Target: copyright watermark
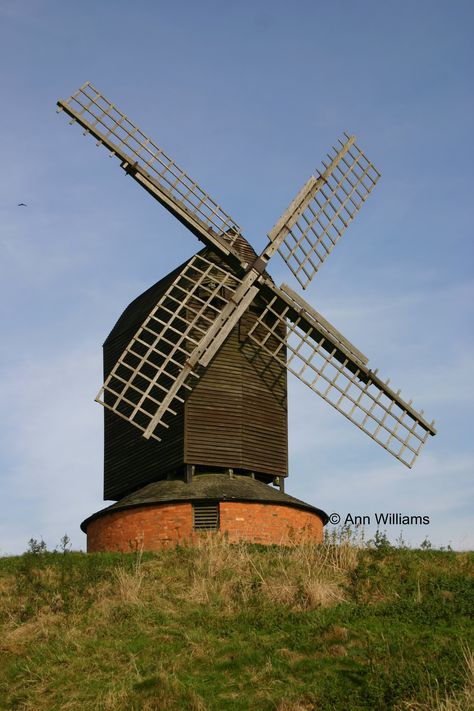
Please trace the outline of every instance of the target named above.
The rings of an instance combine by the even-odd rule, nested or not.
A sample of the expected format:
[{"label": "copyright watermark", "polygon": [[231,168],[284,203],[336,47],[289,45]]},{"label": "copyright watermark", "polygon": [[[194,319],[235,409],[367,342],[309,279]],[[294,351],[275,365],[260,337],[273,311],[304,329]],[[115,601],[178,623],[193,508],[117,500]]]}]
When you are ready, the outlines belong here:
[{"label": "copyright watermark", "polygon": [[429,515],[393,513],[356,514],[348,513],[343,517],[338,512],[334,512],[329,515],[329,522],[334,525],[341,523],[344,525],[370,525],[374,523],[378,525],[411,525],[426,526],[431,524]]}]

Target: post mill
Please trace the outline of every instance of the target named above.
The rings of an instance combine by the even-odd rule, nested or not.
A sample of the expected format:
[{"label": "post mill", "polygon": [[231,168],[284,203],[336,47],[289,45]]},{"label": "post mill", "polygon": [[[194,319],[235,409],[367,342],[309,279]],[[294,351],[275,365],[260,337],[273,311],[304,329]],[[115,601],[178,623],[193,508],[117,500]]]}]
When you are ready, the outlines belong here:
[{"label": "post mill", "polygon": [[288,475],[287,375],[289,371],[402,463],[411,467],[429,436],[435,434],[434,426],[370,367],[366,356],[286,284],[277,287],[266,269],[270,260],[278,251],[303,289],[308,285],[381,177],[351,136],[345,134],[316,175],[312,175],[268,234],[268,245],[257,255],[234,220],[156,144],[88,82],[67,100],[58,100],[58,107],[120,161],[120,167],[194,234],[205,245],[197,254],[141,294],[125,309],[104,343],[104,383],[96,399],[105,409],[104,498],[116,502],[86,519],[81,528],[87,533],[88,551],[125,550],[138,544],[147,551],[194,539],[205,531],[223,531],[231,541],[245,540],[264,543],[286,543],[304,537],[321,542],[327,513],[286,493],[284,483]]}]

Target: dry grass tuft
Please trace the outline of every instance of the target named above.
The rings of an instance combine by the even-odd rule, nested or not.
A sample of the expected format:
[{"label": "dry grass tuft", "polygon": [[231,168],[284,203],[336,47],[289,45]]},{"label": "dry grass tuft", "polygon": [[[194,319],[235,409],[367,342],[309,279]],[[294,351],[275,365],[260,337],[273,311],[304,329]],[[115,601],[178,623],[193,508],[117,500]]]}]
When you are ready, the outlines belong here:
[{"label": "dry grass tuft", "polygon": [[329,656],[334,657],[344,657],[348,654],[347,650],[343,645],[339,644],[336,644],[329,646],[328,651]]},{"label": "dry grass tuft", "polygon": [[303,700],[281,700],[276,708],[276,711],[317,711],[317,707],[311,702]]},{"label": "dry grass tuft", "polygon": [[117,689],[109,689],[102,697],[96,707],[102,711],[116,711],[125,708],[129,699],[129,692],[124,688],[119,688]]},{"label": "dry grass tuft", "polygon": [[466,678],[464,687],[460,693],[453,695],[445,694],[443,698],[438,688],[434,691],[430,691],[427,702],[404,702],[396,711],[474,711],[474,652],[468,648],[464,648],[463,655]]},{"label": "dry grass tuft", "polygon": [[244,544],[230,544],[225,537],[214,535],[201,539],[199,544],[191,553],[191,580],[182,595],[187,599],[202,604],[207,604],[217,599],[231,612],[241,605],[257,599],[263,604],[272,604],[276,601],[295,610],[305,610],[328,606],[342,602],[344,598],[343,586],[351,572],[357,564],[358,548],[348,544],[336,545],[332,543],[320,544],[305,542],[275,549],[269,565],[269,558],[264,551],[257,551]]},{"label": "dry grass tuft", "polygon": [[329,641],[346,641],[349,635],[349,631],[346,627],[335,625],[325,634],[325,639]]},{"label": "dry grass tuft", "polygon": [[58,629],[64,621],[64,616],[60,613],[45,612],[39,614],[35,619],[27,621],[12,628],[4,628],[3,633],[0,639],[0,651],[13,654],[22,654],[29,645],[35,642],[43,641],[49,639]]},{"label": "dry grass tuft", "polygon": [[142,568],[143,542],[136,551],[132,571],[128,571],[122,566],[117,567],[114,572],[115,579],[118,585],[118,591],[121,602],[125,604],[138,605],[143,603],[143,598],[141,594],[144,580],[144,572]]},{"label": "dry grass tuft", "polygon": [[113,572],[118,586],[118,592],[121,603],[138,605],[143,602],[141,595],[142,585],[143,587],[143,574],[140,570],[139,574],[135,572],[131,573],[127,571],[123,568],[119,567]]},{"label": "dry grass tuft", "polygon": [[464,650],[464,663],[466,674],[465,686],[460,694],[455,697],[446,696],[442,701],[435,700],[438,704],[435,708],[436,711],[474,711],[474,651],[466,648]]},{"label": "dry grass tuft", "polygon": [[279,654],[289,660],[290,664],[294,665],[303,660],[307,658],[306,654],[303,654],[291,649],[283,648],[278,650]]}]

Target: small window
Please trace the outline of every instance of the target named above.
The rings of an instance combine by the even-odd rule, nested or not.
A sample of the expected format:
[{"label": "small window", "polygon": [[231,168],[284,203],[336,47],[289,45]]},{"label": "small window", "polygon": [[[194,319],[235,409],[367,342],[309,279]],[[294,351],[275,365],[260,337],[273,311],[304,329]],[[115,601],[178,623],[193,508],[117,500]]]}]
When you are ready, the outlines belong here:
[{"label": "small window", "polygon": [[219,530],[219,503],[197,503],[193,505],[193,529],[195,530],[214,531]]}]

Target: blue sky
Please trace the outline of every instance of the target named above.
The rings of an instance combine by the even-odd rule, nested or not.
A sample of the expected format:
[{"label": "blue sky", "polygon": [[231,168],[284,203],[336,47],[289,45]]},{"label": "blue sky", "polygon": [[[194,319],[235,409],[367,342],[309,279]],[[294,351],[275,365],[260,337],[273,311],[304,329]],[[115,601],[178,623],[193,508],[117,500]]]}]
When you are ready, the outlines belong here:
[{"label": "blue sky", "polygon": [[[42,538],[53,548],[66,532],[76,548],[86,548],[79,522],[102,506],[102,408],[92,401],[102,381],[101,343],[128,302],[197,250],[200,243],[120,170],[118,164],[55,111],[56,98],[66,98],[86,80],[94,84],[185,168],[243,227],[245,236],[261,251],[270,228],[343,130],[353,133],[383,176],[363,209],[303,296],[370,357],[370,364],[435,420],[440,434],[430,440],[413,470],[408,470],[292,377],[289,395],[290,476],[287,491],[329,512],[372,516],[381,512],[429,515],[429,526],[386,526],[388,536],[417,544],[427,536],[434,544],[473,549],[473,240],[472,157],[473,99],[472,2],[347,2],[164,2],[0,0],[1,175],[0,206],[1,281],[0,462],[1,481],[0,554],[22,552],[30,537]],[[276,257],[271,270],[275,280],[296,287],[287,267]]]}]

